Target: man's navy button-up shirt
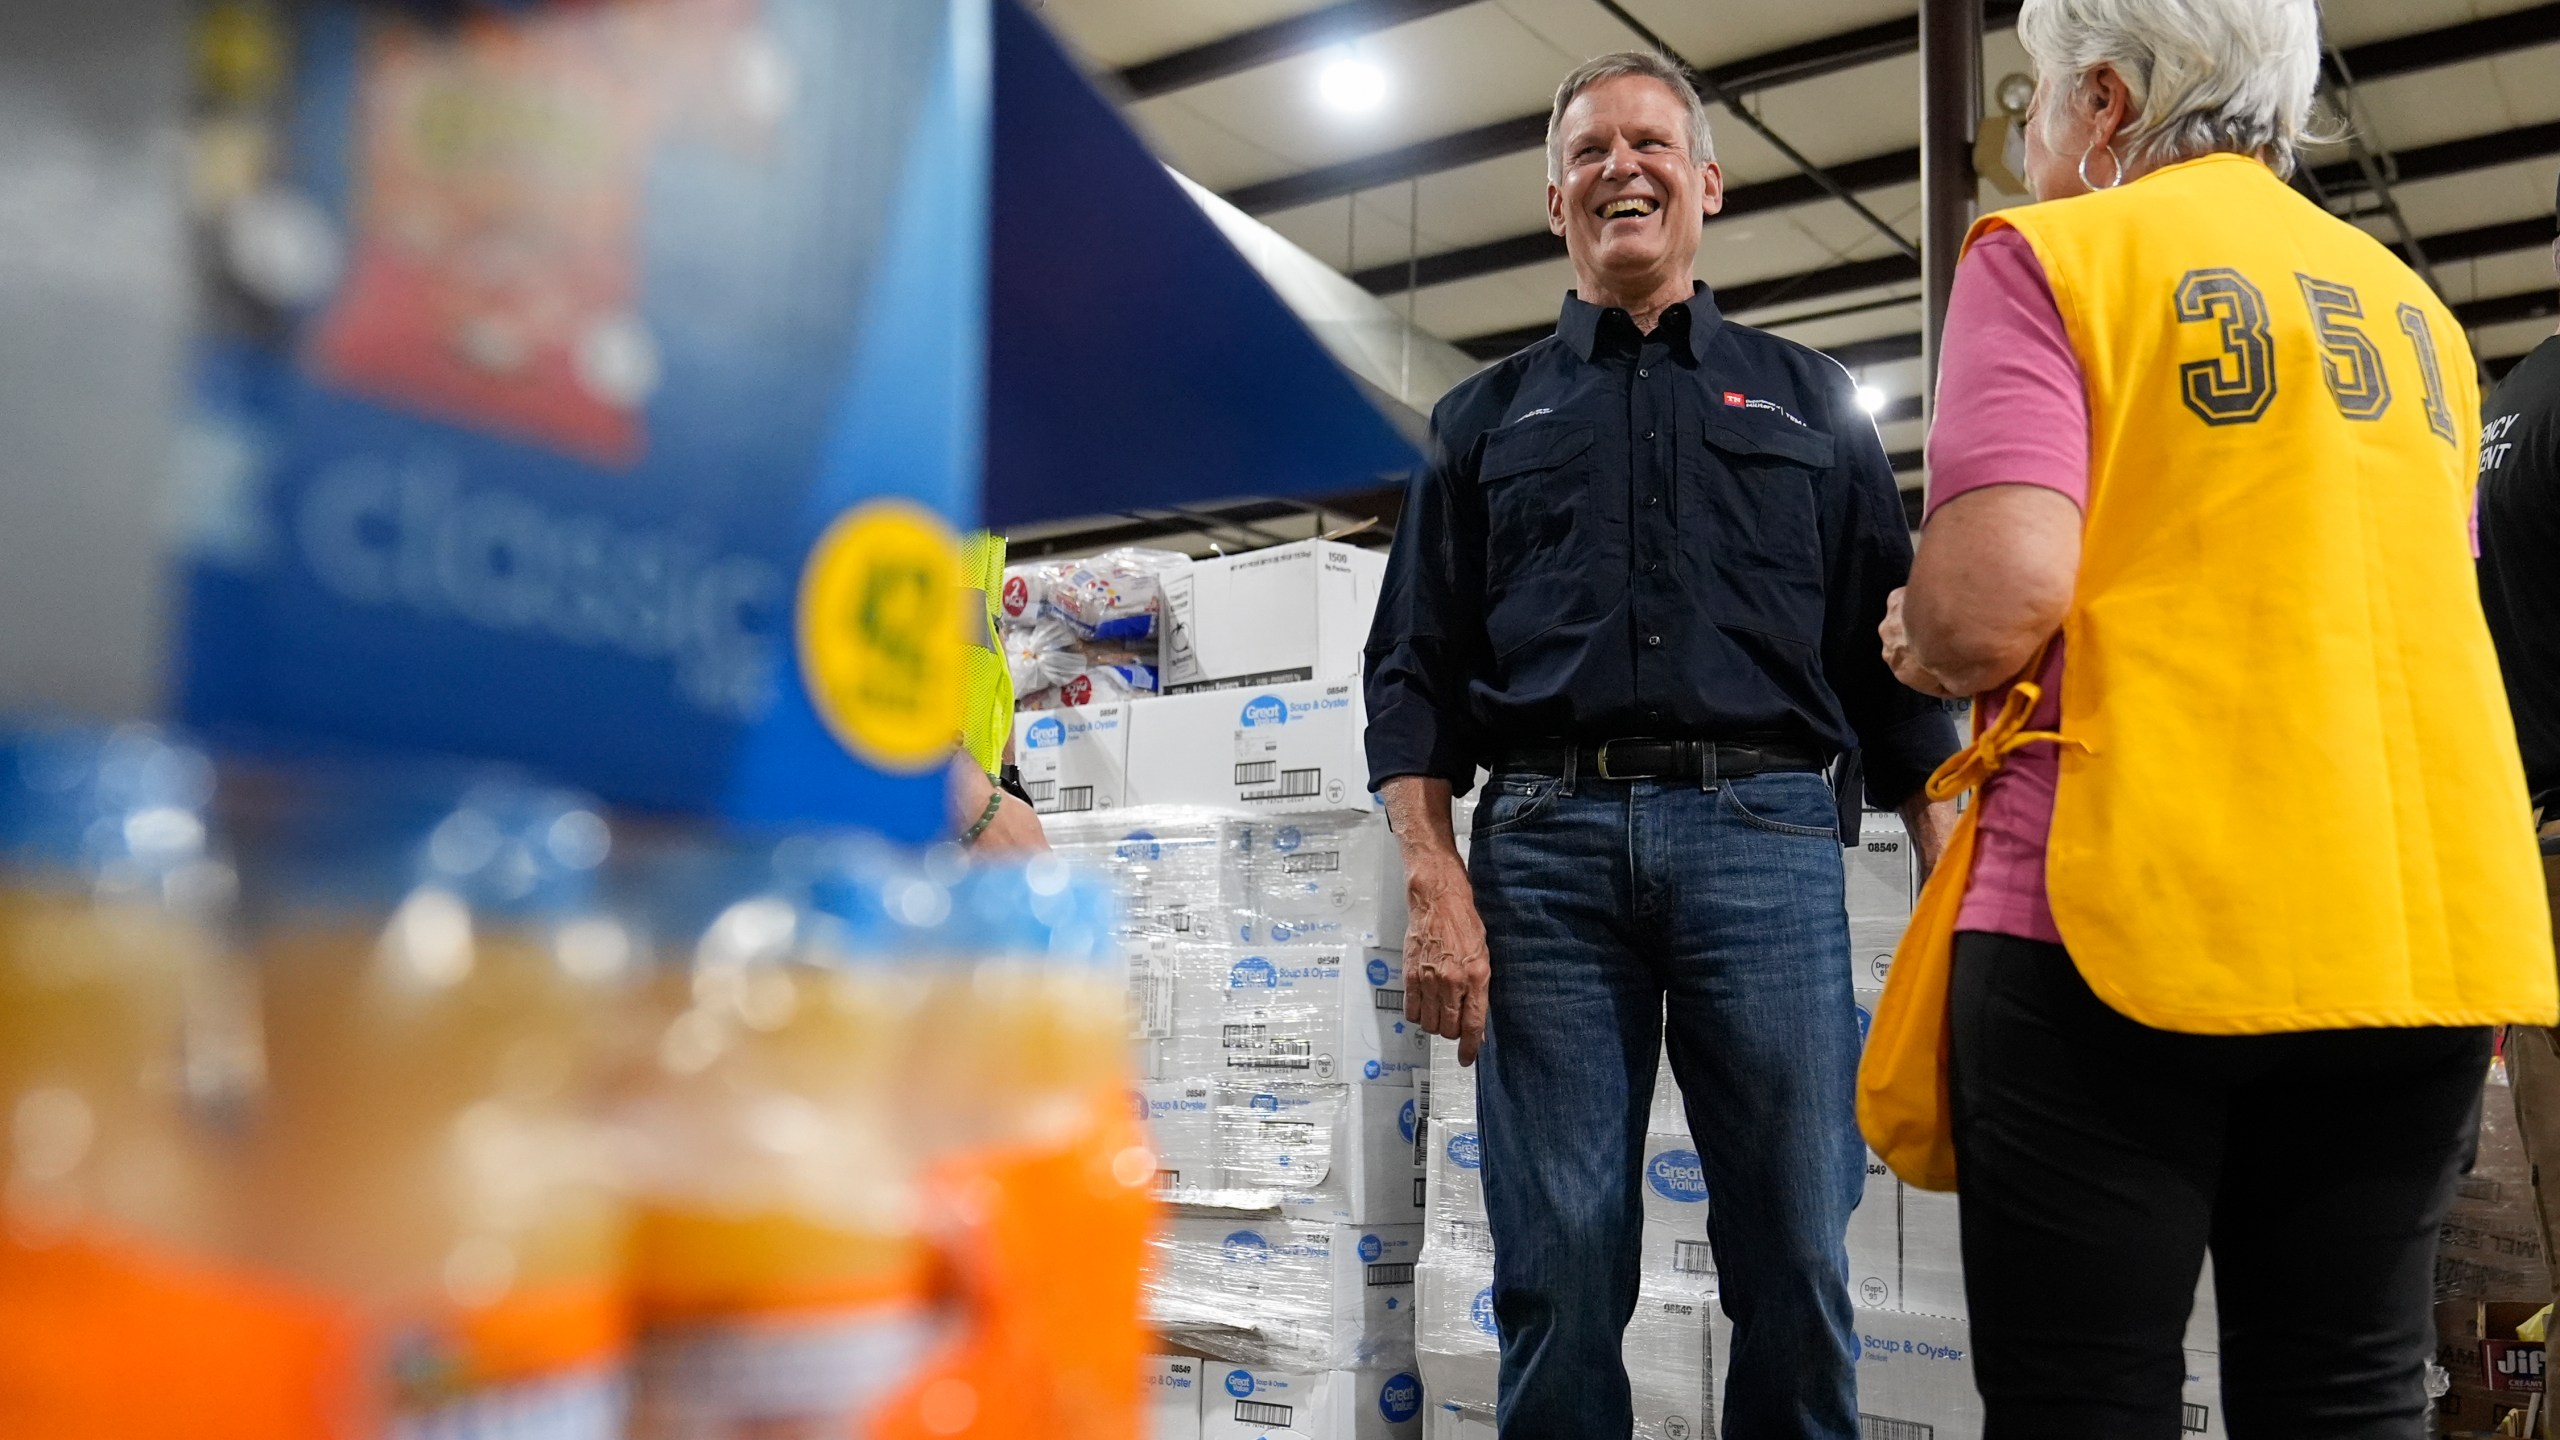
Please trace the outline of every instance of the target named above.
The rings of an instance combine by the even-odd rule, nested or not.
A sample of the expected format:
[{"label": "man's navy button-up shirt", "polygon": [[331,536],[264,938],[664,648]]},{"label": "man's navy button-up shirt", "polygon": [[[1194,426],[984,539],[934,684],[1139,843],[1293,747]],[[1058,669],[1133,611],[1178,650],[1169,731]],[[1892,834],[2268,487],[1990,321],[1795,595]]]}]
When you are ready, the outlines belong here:
[{"label": "man's navy button-up shirt", "polygon": [[1556,333],[1458,385],[1434,409],[1432,459],[1411,484],[1366,653],[1371,787],[1401,775],[1440,776],[1461,792],[1510,745],[1544,739],[1798,739],[1837,753],[1861,751],[1867,799],[1882,808],[1903,803],[1957,744],[1944,706],[1899,684],[1881,658],[1877,625],[1912,561],[1906,520],[1881,442],[1845,371],[1819,352],[1723,319],[1704,285],[1642,335],[1625,312],[1566,297]]}]

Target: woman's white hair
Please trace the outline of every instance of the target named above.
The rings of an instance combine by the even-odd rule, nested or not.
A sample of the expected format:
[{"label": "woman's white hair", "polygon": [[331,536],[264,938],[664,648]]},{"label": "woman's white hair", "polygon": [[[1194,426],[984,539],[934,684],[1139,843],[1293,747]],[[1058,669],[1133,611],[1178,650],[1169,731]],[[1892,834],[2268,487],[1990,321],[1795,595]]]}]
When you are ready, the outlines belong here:
[{"label": "woman's white hair", "polygon": [[1583,63],[1564,79],[1555,92],[1546,133],[1546,165],[1548,182],[1557,183],[1562,173],[1562,122],[1566,109],[1580,93],[1602,82],[1625,76],[1642,76],[1661,82],[1686,106],[1691,159],[1701,166],[1715,158],[1707,109],[1686,71],[1677,63],[1653,51],[1625,51],[1603,55]]},{"label": "woman's white hair", "polygon": [[2138,113],[2118,135],[2121,159],[2157,166],[2220,151],[2256,156],[2284,175],[2291,175],[2300,147],[2319,138],[2309,131],[2322,54],[2316,0],[2023,0],[2016,31],[2048,88],[2042,119],[2048,128],[2094,67],[2108,63],[2126,83]]}]

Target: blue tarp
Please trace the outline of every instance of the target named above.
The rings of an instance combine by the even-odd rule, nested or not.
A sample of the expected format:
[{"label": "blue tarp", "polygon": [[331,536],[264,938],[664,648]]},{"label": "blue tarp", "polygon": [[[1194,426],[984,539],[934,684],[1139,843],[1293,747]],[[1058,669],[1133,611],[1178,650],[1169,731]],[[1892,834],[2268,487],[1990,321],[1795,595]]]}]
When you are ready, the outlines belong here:
[{"label": "blue tarp", "polygon": [[1245,496],[1311,496],[1369,487],[1410,471],[1416,451],[1173,180],[1037,20],[1012,0],[996,5],[995,150],[990,282],[985,519],[995,527]]}]

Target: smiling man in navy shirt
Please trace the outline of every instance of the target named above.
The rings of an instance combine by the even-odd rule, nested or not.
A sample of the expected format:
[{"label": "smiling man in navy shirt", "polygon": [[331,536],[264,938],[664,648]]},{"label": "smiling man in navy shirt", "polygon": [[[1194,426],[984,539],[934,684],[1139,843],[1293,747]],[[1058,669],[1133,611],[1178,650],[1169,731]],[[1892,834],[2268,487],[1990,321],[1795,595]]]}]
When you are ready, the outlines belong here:
[{"label": "smiling man in navy shirt", "polygon": [[[1704,1168],[1719,1289],[1734,1330],[1724,1434],[1856,1440],[1855,1352],[1843,1238],[1865,1171],[1852,1105],[1858,1051],[1839,850],[1858,798],[1905,811],[1929,860],[1952,818],[1917,792],[1956,741],[1942,707],[1897,683],[1881,659],[1876,628],[1910,564],[1909,536],[1890,467],[1847,373],[1817,352],[1725,320],[1693,274],[1703,219],[1722,203],[1703,106],[1682,70],[1652,54],[1624,53],[1586,63],[1559,87],[1548,131],[1548,212],[1577,272],[1555,334],[1457,386],[1434,411],[1434,458],[1411,488],[1367,653],[1368,758],[1403,847],[1413,922],[1407,948],[1407,1014],[1478,1062],[1484,1193],[1496,1248],[1494,1310],[1502,1341],[1500,1434],[1541,1440],[1628,1435],[1632,1407],[1619,1347],[1639,1285],[1639,1161],[1663,1028]],[[1449,802],[1488,769],[1469,865],[1458,860]]]}]

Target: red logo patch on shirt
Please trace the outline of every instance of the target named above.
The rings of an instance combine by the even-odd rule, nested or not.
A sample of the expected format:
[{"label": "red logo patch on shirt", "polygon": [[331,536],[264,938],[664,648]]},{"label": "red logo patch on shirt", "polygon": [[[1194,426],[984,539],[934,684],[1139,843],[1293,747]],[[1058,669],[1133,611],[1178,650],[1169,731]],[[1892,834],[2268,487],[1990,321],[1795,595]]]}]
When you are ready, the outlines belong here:
[{"label": "red logo patch on shirt", "polygon": [[1723,401],[1729,407],[1744,407],[1747,403],[1747,397],[1739,392],[1728,391],[1723,393]]}]

